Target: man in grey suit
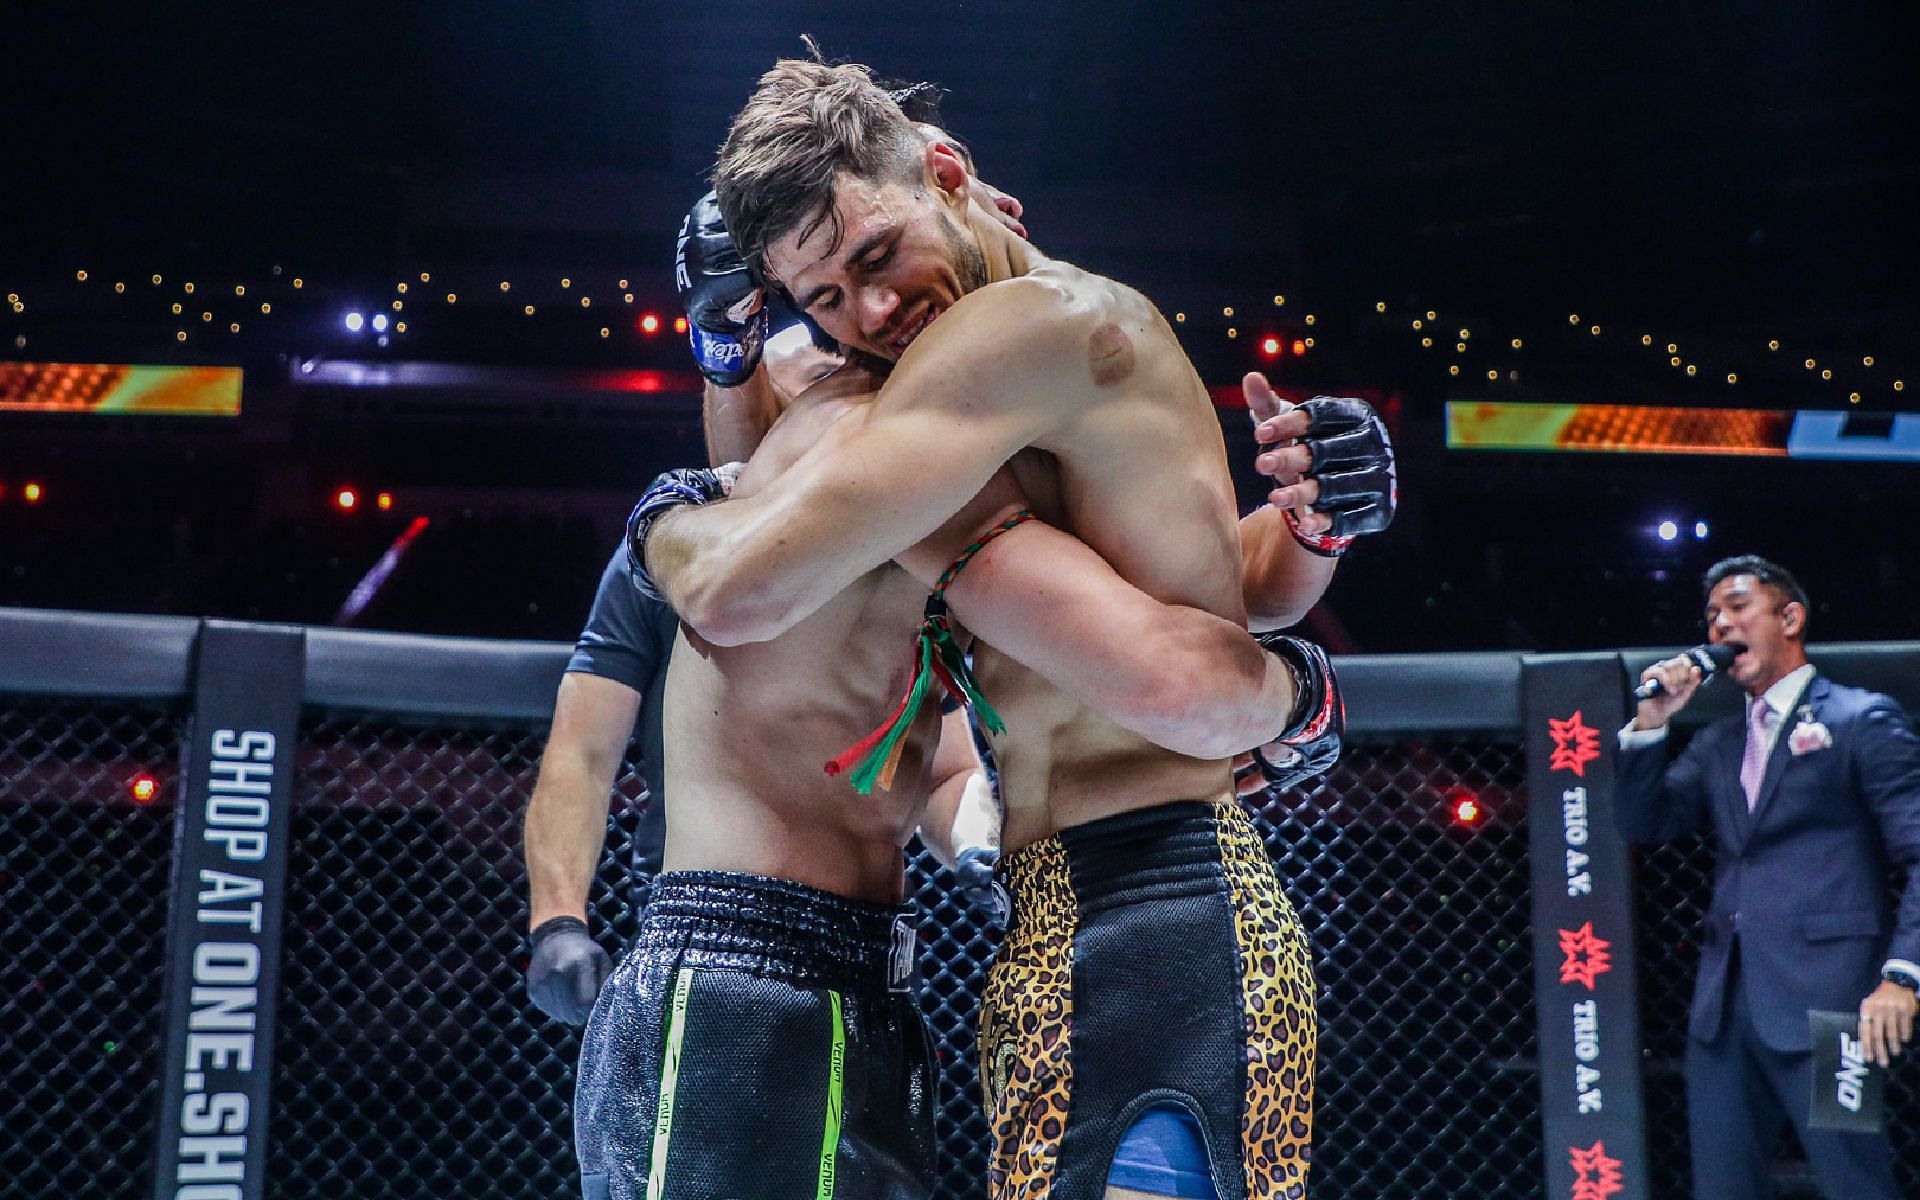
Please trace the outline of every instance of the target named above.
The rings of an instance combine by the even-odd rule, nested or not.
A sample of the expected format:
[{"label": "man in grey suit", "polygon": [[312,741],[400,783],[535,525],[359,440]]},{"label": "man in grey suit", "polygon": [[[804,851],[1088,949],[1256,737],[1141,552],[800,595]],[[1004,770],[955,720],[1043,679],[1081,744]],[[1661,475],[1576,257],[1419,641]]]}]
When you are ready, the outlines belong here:
[{"label": "man in grey suit", "polygon": [[[1703,676],[1685,656],[1656,663],[1641,678],[1659,679],[1665,692],[1641,703],[1619,739],[1617,820],[1626,839],[1645,844],[1710,831],[1716,854],[1715,879],[1691,1013],[1685,1071],[1696,1200],[1762,1200],[1773,1195],[1769,1168],[1783,1116],[1792,1119],[1820,1185],[1832,1200],[1898,1200],[1886,1136],[1808,1129],[1812,1078],[1809,1009],[1858,1011],[1866,1058],[1884,1065],[1912,1039],[1920,965],[1920,739],[1895,700],[1819,677],[1805,656],[1806,593],[1786,570],[1755,556],[1717,562],[1705,575],[1708,640],[1738,649],[1726,674],[1747,693],[1743,714],[1705,726],[1669,764],[1667,721],[1692,698]],[[1885,884],[1890,864],[1907,872],[1897,907]]]}]

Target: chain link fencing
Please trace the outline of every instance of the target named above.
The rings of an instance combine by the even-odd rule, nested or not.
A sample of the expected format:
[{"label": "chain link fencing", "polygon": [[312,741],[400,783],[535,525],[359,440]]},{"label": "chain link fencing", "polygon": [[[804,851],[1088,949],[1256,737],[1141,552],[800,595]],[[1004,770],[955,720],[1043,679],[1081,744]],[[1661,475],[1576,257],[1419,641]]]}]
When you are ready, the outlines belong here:
[{"label": "chain link fencing", "polygon": [[[310,711],[298,747],[268,1174],[270,1196],[365,1200],[439,1194],[506,1200],[577,1195],[570,1112],[576,1032],[543,1017],[527,1002],[520,820],[536,774],[545,729],[522,723],[440,725]],[[1543,1177],[1532,984],[1524,756],[1517,742],[1436,734],[1359,741],[1332,774],[1306,791],[1256,798],[1256,817],[1314,946],[1322,1017],[1312,1194],[1320,1200],[1533,1199]],[[0,950],[0,1198],[150,1194],[173,812],[186,715],[176,706],[0,698],[0,890],[8,912]],[[922,907],[922,997],[944,1070],[938,1123],[944,1199],[981,1198],[989,1128],[979,1109],[974,1034],[980,985],[998,938],[924,854],[911,859],[909,890]],[[1654,1197],[1687,1197],[1684,1102],[1677,1068],[1710,860],[1698,844],[1648,851],[1640,864],[1641,979]],[[618,781],[591,924],[615,955],[637,927],[627,870],[645,789],[629,768]],[[1920,1135],[1910,1117],[1894,1126],[1904,1187],[1920,1185]],[[1912,1113],[1915,1070],[1904,1068],[1889,1097],[1895,1112]],[[1784,1177],[1805,1195],[1804,1172],[1787,1166]],[[143,774],[155,785],[143,801],[132,785]]]},{"label": "chain link fencing", "polygon": [[162,1035],[160,1006],[166,972],[165,941],[178,761],[185,719],[170,708],[0,698],[0,948],[0,1197],[20,1200],[72,1196],[142,1196],[151,1191]]}]

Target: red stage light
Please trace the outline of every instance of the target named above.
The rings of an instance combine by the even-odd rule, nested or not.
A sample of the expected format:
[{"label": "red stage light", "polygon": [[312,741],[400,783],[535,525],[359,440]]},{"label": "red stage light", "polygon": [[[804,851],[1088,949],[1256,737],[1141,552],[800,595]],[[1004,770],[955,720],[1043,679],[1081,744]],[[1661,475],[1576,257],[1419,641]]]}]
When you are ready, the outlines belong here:
[{"label": "red stage light", "polygon": [[136,802],[143,804],[150,802],[158,794],[158,781],[151,774],[141,773],[134,778],[130,785],[130,791],[133,798]]},{"label": "red stage light", "polygon": [[1449,789],[1445,794],[1452,819],[1459,825],[1470,826],[1477,824],[1485,817],[1486,811],[1477,794],[1465,786],[1457,786]]},{"label": "red stage light", "polygon": [[376,501],[377,507],[383,511],[391,510],[394,501],[392,493],[383,491],[377,494]]},{"label": "red stage light", "polygon": [[1296,357],[1304,355],[1307,349],[1305,341],[1301,339],[1296,339],[1292,342],[1291,349],[1291,353]]},{"label": "red stage light", "polygon": [[23,499],[28,503],[37,503],[42,499],[43,490],[40,484],[36,482],[28,482],[22,489]]},{"label": "red stage light", "polygon": [[1262,354],[1269,358],[1279,357],[1281,350],[1281,342],[1277,337],[1269,336],[1262,340],[1260,347]]},{"label": "red stage light", "polygon": [[334,501],[337,507],[344,511],[349,511],[357,507],[359,500],[358,492],[351,488],[342,488],[335,494]]},{"label": "red stage light", "polygon": [[649,336],[656,334],[661,326],[661,319],[655,314],[650,312],[643,315],[638,322],[641,332]]},{"label": "red stage light", "polygon": [[688,331],[688,324],[686,316],[680,316],[675,318],[674,325],[674,331],[679,334],[686,334]]}]

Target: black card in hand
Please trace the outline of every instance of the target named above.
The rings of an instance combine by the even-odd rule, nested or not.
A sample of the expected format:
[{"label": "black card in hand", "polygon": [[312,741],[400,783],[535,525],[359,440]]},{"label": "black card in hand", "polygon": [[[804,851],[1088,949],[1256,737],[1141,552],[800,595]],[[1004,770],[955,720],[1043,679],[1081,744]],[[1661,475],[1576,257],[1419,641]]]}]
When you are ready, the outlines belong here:
[{"label": "black card in hand", "polygon": [[1859,1013],[1809,1010],[1813,1057],[1810,1125],[1814,1128],[1862,1132],[1878,1132],[1884,1125],[1886,1070],[1867,1060],[1858,1035]]}]

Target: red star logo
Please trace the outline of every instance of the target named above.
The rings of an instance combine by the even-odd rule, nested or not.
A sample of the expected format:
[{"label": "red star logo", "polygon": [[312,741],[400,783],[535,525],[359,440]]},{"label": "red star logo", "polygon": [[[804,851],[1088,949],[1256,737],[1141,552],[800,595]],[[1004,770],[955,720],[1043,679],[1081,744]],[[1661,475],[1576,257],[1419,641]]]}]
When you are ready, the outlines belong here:
[{"label": "red star logo", "polygon": [[1569,1149],[1570,1165],[1575,1174],[1570,1200],[1603,1200],[1624,1190],[1621,1171],[1621,1162],[1606,1155],[1603,1141],[1597,1141],[1585,1150],[1575,1147]]},{"label": "red star logo", "polygon": [[1590,991],[1595,988],[1595,978],[1611,969],[1610,942],[1594,936],[1591,922],[1586,922],[1577,931],[1559,930],[1559,946],[1566,957],[1561,967],[1560,983],[1580,982]]},{"label": "red star logo", "polygon": [[1584,724],[1581,711],[1577,710],[1565,721],[1549,718],[1549,731],[1554,744],[1550,762],[1550,771],[1569,770],[1577,776],[1584,777],[1584,766],[1600,756],[1598,731]]}]

